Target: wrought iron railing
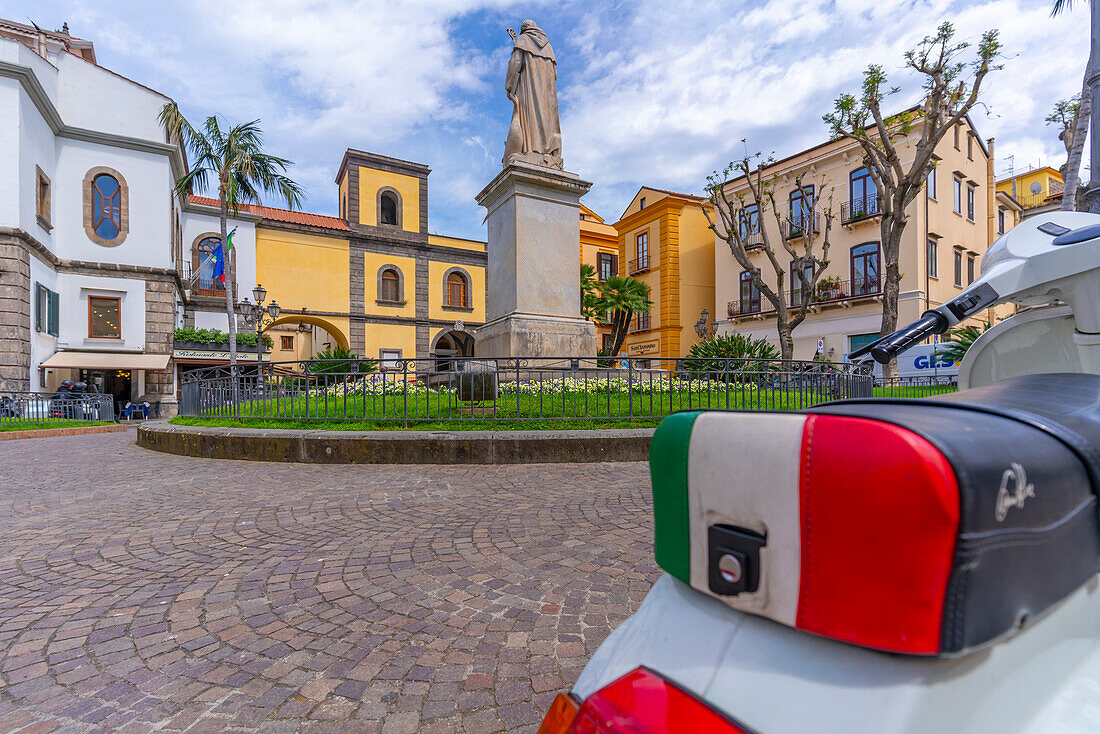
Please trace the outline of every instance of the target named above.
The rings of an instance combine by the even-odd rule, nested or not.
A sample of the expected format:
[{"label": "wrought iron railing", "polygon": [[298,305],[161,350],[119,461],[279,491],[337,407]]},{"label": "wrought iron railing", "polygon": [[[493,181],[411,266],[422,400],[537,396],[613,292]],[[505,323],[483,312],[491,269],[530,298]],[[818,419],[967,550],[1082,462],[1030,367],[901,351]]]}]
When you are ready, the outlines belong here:
[{"label": "wrought iron railing", "polygon": [[872,218],[881,214],[881,199],[876,195],[867,197],[860,199],[854,199],[848,202],[842,202],[841,207],[841,221],[845,224],[851,224]]},{"label": "wrought iron railing", "polygon": [[794,214],[786,219],[783,223],[783,235],[785,239],[790,239],[804,236],[808,228],[815,234],[820,232],[820,217],[816,212],[812,214],[807,213],[803,214]]},{"label": "wrought iron railing", "polygon": [[[824,303],[879,296],[882,291],[881,279],[877,277],[863,277],[852,280],[836,281],[819,281],[815,289],[810,291],[795,287],[787,291],[787,303],[793,307],[801,306],[805,295],[812,293],[811,303]],[[759,298],[732,300],[727,303],[727,314],[729,318],[757,314],[774,312],[774,307],[768,299]]]},{"label": "wrought iron railing", "polygon": [[647,253],[645,256],[630,260],[628,264],[628,275],[634,275],[646,271],[650,269],[650,259]]},{"label": "wrought iron railing", "polygon": [[46,393],[5,391],[0,393],[0,426],[42,424],[46,427],[76,422],[115,421],[114,400],[113,395],[94,393]]},{"label": "wrought iron railing", "polygon": [[393,359],[393,368],[379,373],[375,360],[357,360],[268,363],[236,377],[228,366],[198,369],[183,374],[180,415],[211,418],[354,422],[410,425],[459,420],[522,421],[570,420],[624,422],[639,419],[657,419],[675,411],[693,409],[752,410],[798,410],[832,399],[872,396],[873,376],[850,365],[808,361],[703,358],[665,359],[650,357],[481,358],[449,357],[442,359]]}]

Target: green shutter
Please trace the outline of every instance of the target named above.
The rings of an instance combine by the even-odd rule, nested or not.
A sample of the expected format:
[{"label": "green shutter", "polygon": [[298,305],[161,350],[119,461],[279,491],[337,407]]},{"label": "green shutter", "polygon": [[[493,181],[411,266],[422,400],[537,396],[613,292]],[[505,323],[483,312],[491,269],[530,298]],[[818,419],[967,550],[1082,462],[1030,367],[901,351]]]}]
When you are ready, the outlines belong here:
[{"label": "green shutter", "polygon": [[650,444],[650,466],[654,501],[655,555],[657,564],[664,570],[685,583],[690,583],[690,547],[688,505],[688,453],[692,428],[700,411],[673,413],[661,422],[655,432]]},{"label": "green shutter", "polygon": [[43,299],[46,292],[41,284],[35,283],[35,330],[40,333],[46,331],[46,324],[42,323],[43,305]]},{"label": "green shutter", "polygon": [[56,338],[59,334],[59,294],[52,291],[47,291],[48,297],[48,333]]}]

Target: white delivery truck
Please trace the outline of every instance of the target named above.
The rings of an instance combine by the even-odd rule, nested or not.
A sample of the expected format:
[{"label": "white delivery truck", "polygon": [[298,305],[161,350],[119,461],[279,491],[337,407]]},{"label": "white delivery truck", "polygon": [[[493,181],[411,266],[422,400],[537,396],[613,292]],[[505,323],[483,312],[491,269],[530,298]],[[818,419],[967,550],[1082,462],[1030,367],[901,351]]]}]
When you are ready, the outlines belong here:
[{"label": "white delivery truck", "polygon": [[[925,344],[914,346],[902,353],[897,358],[898,378],[915,378],[920,377],[949,378],[953,382],[958,377],[960,364],[936,352],[946,349],[947,343]],[[882,365],[876,361],[872,372],[877,380],[882,378]]]}]

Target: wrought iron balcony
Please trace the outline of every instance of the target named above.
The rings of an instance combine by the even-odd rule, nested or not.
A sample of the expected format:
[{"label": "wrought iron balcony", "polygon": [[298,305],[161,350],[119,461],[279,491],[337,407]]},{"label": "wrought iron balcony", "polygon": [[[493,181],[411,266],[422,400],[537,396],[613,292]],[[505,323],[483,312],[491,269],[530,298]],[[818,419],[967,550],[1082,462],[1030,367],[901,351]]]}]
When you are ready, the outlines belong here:
[{"label": "wrought iron balcony", "polygon": [[[787,291],[787,302],[789,307],[796,308],[801,306],[805,297],[809,296],[812,304],[823,304],[877,296],[883,291],[880,277],[863,277],[852,280],[837,281],[833,280],[820,280],[813,292],[804,292],[802,288],[795,287]],[[774,308],[769,301],[761,296],[753,299],[734,300],[727,302],[727,315],[732,318],[771,312]]]},{"label": "wrought iron balcony", "polygon": [[740,316],[762,313],[762,305],[766,304],[768,312],[772,309],[771,304],[758,295],[755,299],[742,299],[729,301],[727,305],[727,311],[728,317],[732,318]]},{"label": "wrought iron balcony", "polygon": [[648,254],[643,257],[633,259],[628,262],[628,274],[633,275],[647,271],[650,269],[650,260]]},{"label": "wrought iron balcony", "polygon": [[841,204],[841,222],[846,225],[868,220],[881,214],[881,200],[877,195],[866,197],[862,199],[855,199]]},{"label": "wrought iron balcony", "polygon": [[812,226],[812,233],[817,234],[820,230],[819,222],[820,218],[816,212],[811,216],[810,214],[796,215],[788,218],[783,224],[783,235],[785,239],[790,239],[804,236],[807,228]]}]

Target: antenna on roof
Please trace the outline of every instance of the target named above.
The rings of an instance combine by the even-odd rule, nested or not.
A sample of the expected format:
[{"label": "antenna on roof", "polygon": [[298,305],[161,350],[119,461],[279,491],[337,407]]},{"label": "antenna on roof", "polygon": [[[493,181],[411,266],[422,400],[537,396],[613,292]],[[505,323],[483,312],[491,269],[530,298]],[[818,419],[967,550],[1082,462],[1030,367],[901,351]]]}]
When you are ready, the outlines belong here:
[{"label": "antenna on roof", "polygon": [[64,22],[60,32],[61,33],[65,35],[69,35],[69,28],[67,22]]}]

